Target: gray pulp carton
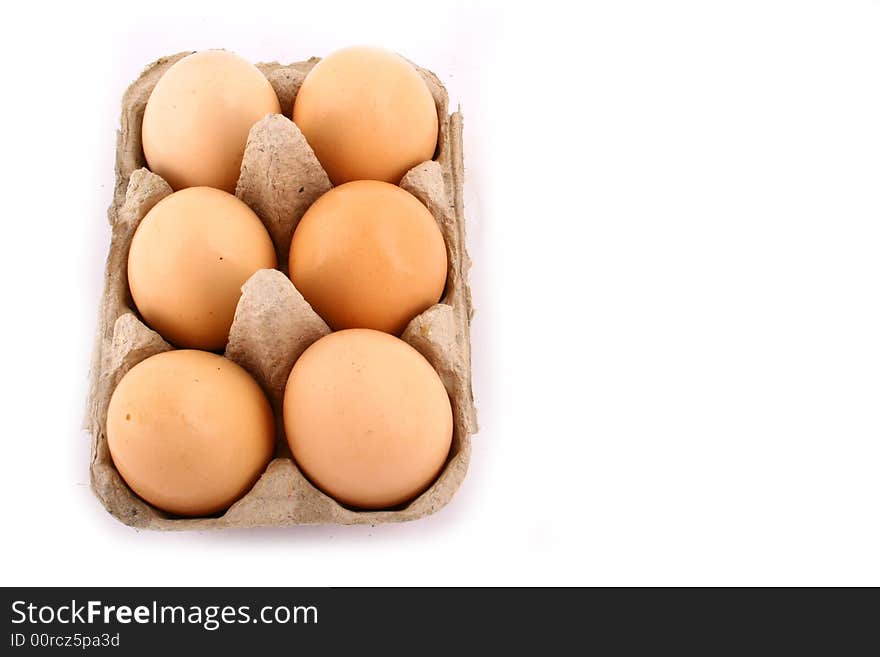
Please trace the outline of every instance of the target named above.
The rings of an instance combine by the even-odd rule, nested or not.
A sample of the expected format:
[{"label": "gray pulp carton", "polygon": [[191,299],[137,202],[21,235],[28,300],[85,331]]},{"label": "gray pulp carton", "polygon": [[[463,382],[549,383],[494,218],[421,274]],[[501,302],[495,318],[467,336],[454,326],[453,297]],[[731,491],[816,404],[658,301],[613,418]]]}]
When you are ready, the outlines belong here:
[{"label": "gray pulp carton", "polygon": [[[470,261],[466,251],[463,200],[462,118],[460,112],[449,113],[447,92],[433,73],[417,67],[432,92],[439,115],[438,148],[434,159],[413,167],[399,184],[422,201],[434,215],[445,239],[449,261],[446,289],[441,301],[412,320],[401,337],[426,357],[439,374],[452,402],[454,429],[450,455],[440,476],[423,494],[399,509],[363,512],[342,506],[309,483],[292,459],[283,434],[281,407],[286,379],[299,354],[330,330],[281,270],[259,270],[243,286],[225,355],[249,371],[264,389],[276,414],[276,452],[264,473],[249,492],[218,517],[179,518],[152,507],[129,490],[112,463],[106,440],[106,411],[115,386],[130,368],[152,355],[174,348],[140,321],[129,292],[126,269],[129,247],[137,225],[153,206],[173,191],[163,179],[147,170],[141,143],[141,124],[146,103],[157,81],[174,62],[190,53],[178,53],[150,64],[124,94],[117,144],[115,193],[108,215],[112,231],[92,367],[86,426],[92,437],[90,480],[94,492],[111,514],[132,527],[162,530],[201,529],[312,524],[372,524],[418,519],[448,504],[467,472],[471,436],[478,429],[471,387],[470,320],[473,312],[468,281]],[[276,90],[284,115],[269,115],[251,128],[235,194],[257,213],[273,238],[281,268],[286,266],[290,239],[297,224],[308,207],[331,186],[328,178],[299,129],[289,118],[297,91],[318,58],[292,64],[257,64]]]}]

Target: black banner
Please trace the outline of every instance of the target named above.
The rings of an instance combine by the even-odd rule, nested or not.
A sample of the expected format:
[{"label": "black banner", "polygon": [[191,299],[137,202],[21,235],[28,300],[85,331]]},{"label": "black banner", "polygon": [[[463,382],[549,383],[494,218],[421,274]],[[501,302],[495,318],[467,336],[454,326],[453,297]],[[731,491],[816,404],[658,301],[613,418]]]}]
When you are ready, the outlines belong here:
[{"label": "black banner", "polygon": [[848,648],[877,647],[878,639],[870,634],[878,611],[876,590],[691,589],[353,589],[265,588],[2,588],[4,628],[0,654],[187,654],[194,649],[246,655],[261,647],[286,651],[280,654],[399,654],[415,655],[447,649],[454,654],[468,654],[476,646],[540,654],[581,654],[601,645],[620,655],[643,651],[645,647],[704,650],[708,655],[723,647],[757,653],[788,651],[797,643],[834,654],[856,654]]}]

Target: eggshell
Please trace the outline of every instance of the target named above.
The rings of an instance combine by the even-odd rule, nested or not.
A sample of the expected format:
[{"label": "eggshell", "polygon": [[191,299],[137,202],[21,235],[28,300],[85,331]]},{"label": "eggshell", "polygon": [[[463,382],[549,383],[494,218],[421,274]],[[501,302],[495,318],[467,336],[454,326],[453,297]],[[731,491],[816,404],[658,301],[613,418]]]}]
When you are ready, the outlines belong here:
[{"label": "eggshell", "polygon": [[267,465],[274,448],[274,427],[272,411],[263,391],[244,369],[219,355],[193,350],[177,350],[155,355],[136,365],[121,379],[110,400],[107,418],[107,441],[114,464],[124,480],[135,493],[151,504],[170,513],[188,516],[211,515],[226,508],[250,489]]},{"label": "eggshell", "polygon": [[425,358],[402,340],[381,332],[365,329],[352,329],[329,334],[314,343],[299,357],[290,374],[284,396],[284,422],[287,439],[297,464],[313,483],[338,501],[358,508],[375,509],[390,507],[409,501],[426,488],[442,469],[450,449],[453,427],[450,401],[440,378]]},{"label": "eggshell", "polygon": [[274,90],[264,75],[255,66],[233,53],[217,50],[208,50],[187,56],[170,67],[155,86],[146,105],[142,126],[143,151],[149,168],[162,177],[176,190],[196,186],[208,186],[234,193],[250,128],[265,115],[282,112]]},{"label": "eggshell", "polygon": [[447,255],[443,237],[432,215],[419,200],[399,187],[380,181],[355,181],[334,188],[322,196],[306,211],[293,236],[289,257],[289,269],[292,281],[318,314],[335,330],[349,328],[371,328],[399,335],[411,319],[439,301],[443,292],[447,271]]},{"label": "eggshell", "polygon": [[128,278],[133,300],[146,323],[176,346],[220,351],[225,346],[243,284],[256,270],[275,267],[277,263],[272,240],[256,214],[243,202],[226,192],[206,187],[195,187],[176,192],[163,199],[150,210],[139,225],[131,243],[128,260]]},{"label": "eggshell", "polygon": [[359,46],[342,49],[325,57],[309,72],[295,98],[292,118],[303,133],[334,184],[357,180],[382,180],[396,185],[410,168],[433,157],[438,138],[438,116],[432,95],[424,80],[411,64],[397,54],[378,48]]}]

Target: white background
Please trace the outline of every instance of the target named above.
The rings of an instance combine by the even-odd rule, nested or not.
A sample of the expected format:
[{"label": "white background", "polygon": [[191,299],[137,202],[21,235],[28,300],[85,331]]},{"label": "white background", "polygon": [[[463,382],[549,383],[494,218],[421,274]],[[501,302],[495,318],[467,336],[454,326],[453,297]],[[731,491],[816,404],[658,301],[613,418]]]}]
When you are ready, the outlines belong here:
[{"label": "white background", "polygon": [[[675,584],[880,584],[880,69],[880,3],[868,1],[814,1],[507,3],[249,2],[122,2],[102,10],[37,7],[22,15],[4,13],[0,43],[2,226],[2,406],[0,584],[32,585]],[[450,506],[433,517],[405,525],[188,533],[137,532],[111,519],[88,489],[88,435],[80,429],[108,236],[105,214],[111,196],[120,95],[147,62],[178,50],[225,46],[254,61],[294,61],[354,43],[392,47],[440,75],[466,114],[467,209],[476,315],[473,326],[474,380],[481,423],[467,480]],[[149,16],[132,13],[145,4],[158,12]]]}]

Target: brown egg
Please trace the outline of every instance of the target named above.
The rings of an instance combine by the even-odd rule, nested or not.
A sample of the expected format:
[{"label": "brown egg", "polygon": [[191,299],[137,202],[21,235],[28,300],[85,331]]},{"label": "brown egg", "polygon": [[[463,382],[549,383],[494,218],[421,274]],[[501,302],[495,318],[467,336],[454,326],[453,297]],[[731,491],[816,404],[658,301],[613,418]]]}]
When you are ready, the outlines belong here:
[{"label": "brown egg", "polygon": [[131,244],[128,261],[128,278],[133,300],[146,323],[176,346],[213,350],[224,349],[243,284],[256,270],[274,268],[277,262],[271,238],[256,214],[243,202],[226,192],[206,187],[196,187],[175,192],[161,201],[148,212],[138,227]]},{"label": "brown egg", "polygon": [[400,334],[412,318],[439,301],[444,289],[447,271],[447,256],[443,237],[432,215],[420,201],[399,187],[379,181],[355,181],[332,189],[317,200],[306,212],[295,231],[290,248],[289,269],[292,281],[318,314],[334,329],[355,328],[370,328]]},{"label": "brown egg", "polygon": [[142,139],[145,158],[150,169],[165,179],[175,190],[196,186],[208,186],[234,192],[249,131],[252,125],[268,114],[281,112],[279,101],[271,85],[259,69],[233,53],[217,50],[208,50],[187,56],[173,64],[158,81],[146,105],[142,127]]},{"label": "brown egg", "polygon": [[446,391],[438,375],[424,357],[402,340],[381,332],[364,329],[351,329],[327,335],[310,346],[295,363],[287,383],[284,400],[284,424],[288,442],[297,464],[314,484],[336,500],[354,507],[373,509],[395,506],[411,500],[426,488],[439,474],[448,456],[453,430],[451,405]]},{"label": "brown egg", "polygon": [[225,509],[250,489],[266,467],[274,448],[274,423],[271,408],[261,388],[243,368],[218,355],[194,350],[178,350],[153,356],[133,367],[122,379],[112,395],[107,414],[107,442],[114,463],[121,476],[135,493],[151,504],[170,513],[189,516],[210,515]]},{"label": "brown egg", "polygon": [[354,180],[382,180],[396,185],[410,168],[433,157],[438,138],[438,119],[433,97],[426,83],[416,69],[401,56],[383,49],[359,46],[342,49],[327,56],[310,71],[297,94],[294,104],[293,119],[308,141],[333,183],[338,184]]}]

